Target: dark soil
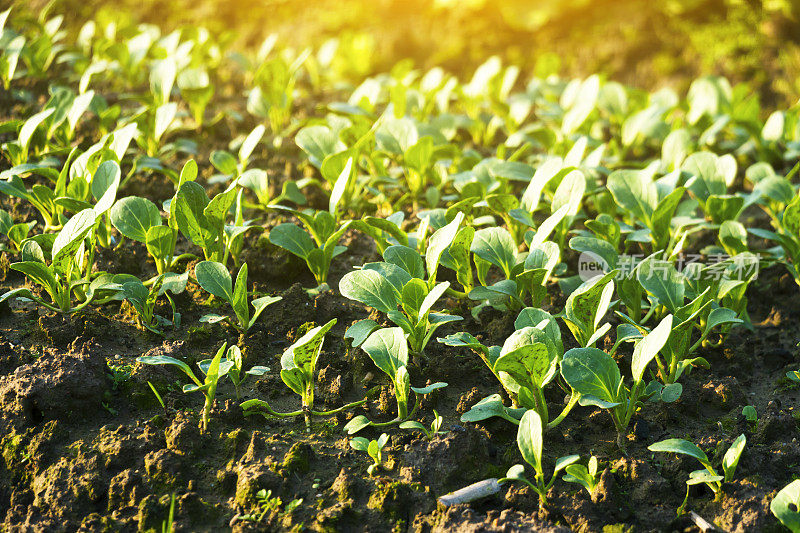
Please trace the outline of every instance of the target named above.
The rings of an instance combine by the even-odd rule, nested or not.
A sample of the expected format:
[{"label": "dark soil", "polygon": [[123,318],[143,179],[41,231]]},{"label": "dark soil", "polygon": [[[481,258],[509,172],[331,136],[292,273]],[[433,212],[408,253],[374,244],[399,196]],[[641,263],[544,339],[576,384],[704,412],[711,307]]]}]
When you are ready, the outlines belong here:
[{"label": "dark soil", "polygon": [[[446,509],[437,504],[437,497],[482,479],[502,476],[511,465],[522,462],[515,440],[516,427],[497,418],[480,424],[462,424],[458,417],[485,396],[501,391],[497,382],[475,354],[431,342],[425,358],[411,365],[412,384],[445,381],[450,385],[424,401],[420,420],[429,425],[434,407],[444,418],[447,433],[426,441],[413,432],[391,429],[385,467],[371,477],[366,471],[372,460],[351,448],[341,428],[353,415],[364,413],[377,420],[392,419],[391,385],[363,352],[350,348],[343,338],[347,326],[371,313],[334,291],[311,297],[304,289],[315,284],[302,261],[269,243],[262,232],[250,231],[242,260],[248,262],[251,285],[257,293],[281,295],[245,336],[225,325],[202,325],[198,319],[208,312],[231,312],[193,284],[175,300],[182,317],[182,327],[161,337],[138,328],[128,304],[109,303],[65,320],[22,302],[0,305],[0,519],[3,531],[160,531],[175,495],[175,531],[274,531],[308,529],[318,531],[697,531],[687,517],[676,517],[689,472],[698,468],[690,459],[648,452],[647,445],[670,436],[694,440],[718,464],[730,443],[742,432],[749,439],[735,478],[718,501],[704,485],[691,491],[688,508],[728,531],[779,531],[780,525],[767,509],[774,494],[798,474],[798,387],[783,376],[800,363],[800,299],[796,284],[779,267],[765,271],[748,291],[753,330],[734,329],[721,347],[702,351],[712,369],[697,369],[683,379],[684,394],[676,404],[648,404],[633,422],[625,457],[620,453],[608,413],[581,406],[546,436],[546,466],[564,454],[599,457],[603,480],[591,496],[578,485],[557,481],[543,510],[532,490],[513,485],[487,500]],[[300,401],[279,379],[280,355],[312,322],[320,324],[334,318],[339,321],[327,336],[318,364],[317,406],[331,408],[363,398],[367,390],[379,384],[383,393],[355,412],[317,422],[307,434],[302,419],[274,420],[244,416],[228,380],[221,385],[208,432],[198,431],[201,398],[181,392],[183,375],[171,368],[138,365],[134,360],[143,354],[177,356],[191,365],[214,354],[223,342],[239,343],[248,364],[271,367],[266,376],[244,382],[241,399],[262,398],[281,411],[297,410]],[[490,344],[500,344],[513,330],[514,315],[484,311],[476,321],[457,301],[445,302],[466,320],[437,332],[442,336],[464,328]],[[141,244],[125,242],[120,248],[98,252],[95,269],[148,277],[156,272]],[[333,262],[329,283],[334,289],[346,271],[378,257],[369,238],[351,231],[341,241],[350,249]],[[145,174],[129,180],[123,193],[143,195],[159,203],[173,193],[168,180]],[[299,498],[303,502],[291,513],[267,512],[259,523],[242,517],[258,511],[256,493],[267,489],[285,505]],[[276,183],[302,172],[291,161],[298,155],[289,149],[266,162]],[[0,259],[0,290],[22,286],[24,278],[6,265],[19,259],[9,252]],[[3,196],[0,205],[18,220],[34,220],[37,215],[25,204]],[[225,132],[200,140],[202,154],[224,146]],[[562,310],[563,297],[554,284],[544,309]],[[560,411],[564,391],[548,390],[551,411]],[[751,424],[741,415],[745,404],[756,407],[759,422]],[[264,231],[285,219],[271,213],[261,217]],[[31,114],[21,103],[8,111],[13,117]],[[163,409],[148,385],[153,384],[165,402]],[[155,312],[168,316],[170,309],[165,302]],[[372,430],[363,435],[375,439],[381,432]],[[31,87],[33,93],[43,94],[45,87]],[[572,338],[564,327],[565,343]]]},{"label": "dark soil", "polygon": [[[202,293],[177,298],[185,325],[164,338],[138,330],[131,314],[113,303],[66,320],[16,302],[0,316],[0,428],[3,461],[0,465],[0,514],[8,531],[118,530],[129,531],[159,529],[175,494],[176,530],[278,530],[303,527],[323,531],[469,531],[582,530],[684,531],[695,526],[674,514],[682,500],[688,472],[697,468],[690,460],[646,451],[649,444],[672,435],[692,439],[717,462],[737,434],[745,433],[749,439],[735,481],[727,485],[720,501],[702,486],[690,492],[689,508],[728,531],[761,531],[779,527],[767,508],[772,496],[791,479],[800,460],[796,416],[799,390],[782,376],[798,362],[800,303],[790,279],[773,267],[751,286],[749,297],[754,330],[734,329],[722,347],[705,351],[712,369],[695,371],[684,380],[684,395],[676,405],[649,404],[634,421],[625,458],[618,450],[608,415],[593,408],[576,408],[561,426],[547,434],[546,463],[566,454],[597,455],[605,472],[594,495],[559,480],[551,492],[549,508],[542,510],[533,491],[515,485],[488,500],[448,509],[437,507],[436,497],[484,478],[501,476],[510,465],[521,462],[512,425],[499,420],[462,425],[457,416],[498,387],[476,355],[432,342],[427,357],[411,368],[413,383],[447,381],[450,386],[425,402],[421,420],[429,424],[433,407],[445,417],[447,433],[427,441],[410,432],[392,429],[386,465],[375,477],[366,473],[369,457],[350,448],[340,427],[351,414],[319,422],[306,434],[302,420],[271,420],[244,417],[229,383],[222,384],[208,433],[198,430],[199,397],[181,393],[179,374],[171,369],[135,364],[138,355],[168,355],[192,362],[211,356],[224,341],[240,343],[249,364],[270,366],[268,375],[245,384],[241,398],[266,398],[277,409],[296,410],[298,400],[279,380],[279,355],[308,323],[338,319],[320,356],[318,402],[328,408],[362,397],[369,386],[390,387],[366,356],[343,342],[344,329],[370,312],[332,292],[312,297],[301,288],[313,280],[279,250],[255,245],[248,254],[257,290],[283,296],[244,337],[225,326],[197,326],[197,319],[207,310]],[[466,314],[465,327],[495,344],[513,331],[513,317],[484,312],[479,323]],[[291,515],[268,512],[260,523],[241,520],[241,515],[256,510],[255,493],[266,488],[285,502],[304,500]],[[127,244],[114,254],[100,254],[103,270],[149,271],[136,245]],[[371,259],[372,245],[364,236],[352,235],[351,251],[334,264],[331,285],[351,266]],[[379,419],[390,419],[377,398],[358,411]],[[747,423],[740,410],[750,403],[760,415],[757,424]],[[162,410],[147,383],[155,385],[167,405]],[[23,280],[10,270],[5,285],[18,286]],[[560,394],[551,392],[551,409],[559,409]]]}]

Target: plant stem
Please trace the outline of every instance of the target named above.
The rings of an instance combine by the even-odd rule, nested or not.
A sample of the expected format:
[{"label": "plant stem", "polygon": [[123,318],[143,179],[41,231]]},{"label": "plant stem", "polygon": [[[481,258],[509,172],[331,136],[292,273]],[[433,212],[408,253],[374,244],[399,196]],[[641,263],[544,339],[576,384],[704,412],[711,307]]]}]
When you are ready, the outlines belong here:
[{"label": "plant stem", "polygon": [[568,403],[559,415],[554,419],[547,424],[546,429],[550,429],[557,426],[568,414],[578,401],[579,396],[573,389],[570,399]]}]

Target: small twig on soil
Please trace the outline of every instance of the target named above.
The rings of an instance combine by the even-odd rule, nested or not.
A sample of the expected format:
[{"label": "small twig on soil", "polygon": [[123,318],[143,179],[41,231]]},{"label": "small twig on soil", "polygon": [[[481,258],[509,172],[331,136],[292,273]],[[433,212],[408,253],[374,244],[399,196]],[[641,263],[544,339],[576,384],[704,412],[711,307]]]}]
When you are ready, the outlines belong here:
[{"label": "small twig on soil", "polygon": [[491,478],[473,484],[440,497],[438,500],[443,506],[450,506],[463,503],[467,503],[498,493],[501,489],[501,485],[497,478]]},{"label": "small twig on soil", "polygon": [[716,532],[720,531],[715,525],[709,522],[695,512],[690,510],[689,515],[691,519],[694,523],[703,533],[710,532]]}]

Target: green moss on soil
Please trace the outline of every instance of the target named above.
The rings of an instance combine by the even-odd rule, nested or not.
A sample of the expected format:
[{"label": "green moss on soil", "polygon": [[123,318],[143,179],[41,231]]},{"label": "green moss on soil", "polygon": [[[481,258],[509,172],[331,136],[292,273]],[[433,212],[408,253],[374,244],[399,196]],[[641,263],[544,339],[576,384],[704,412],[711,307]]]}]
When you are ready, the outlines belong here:
[{"label": "green moss on soil", "polygon": [[281,470],[282,474],[287,475],[294,473],[299,474],[303,474],[308,472],[310,468],[310,462],[313,452],[310,446],[306,443],[296,442],[291,447],[285,455],[281,465]]}]

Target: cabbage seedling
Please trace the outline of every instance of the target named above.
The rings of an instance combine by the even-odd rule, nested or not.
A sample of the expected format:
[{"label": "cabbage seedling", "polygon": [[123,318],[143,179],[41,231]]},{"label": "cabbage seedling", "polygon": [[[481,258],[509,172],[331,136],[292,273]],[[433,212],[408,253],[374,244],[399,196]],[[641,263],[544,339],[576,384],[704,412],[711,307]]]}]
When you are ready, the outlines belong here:
[{"label": "cabbage seedling", "polygon": [[[14,78],[17,65],[22,51],[26,43],[25,36],[17,36],[6,44],[0,56],[0,80],[2,80],[3,86],[7,92],[10,88],[11,82]],[[6,17],[10,9],[3,13]]]},{"label": "cabbage seedling", "polygon": [[[24,287],[11,290],[0,296],[0,302],[13,297],[23,297],[29,299],[46,308],[64,315],[70,315],[79,311],[94,301],[99,301],[104,297],[111,297],[120,287],[112,283],[109,275],[101,275],[92,280],[84,277],[82,271],[86,264],[84,239],[94,230],[97,219],[94,209],[87,209],[77,214],[70,219],[52,241],[42,238],[25,240],[22,249],[22,261],[10,264],[10,268],[23,273],[28,279],[41,286],[48,294],[50,298],[49,302],[33,294],[31,290]],[[50,248],[50,264],[46,263],[44,250],[39,241]],[[76,294],[81,301],[73,307],[73,298]]]},{"label": "cabbage seedling", "polygon": [[607,181],[607,186],[617,204],[631,215],[633,225],[640,224],[644,226],[643,230],[632,232],[628,240],[640,240],[651,243],[653,251],[662,250],[671,251],[679,240],[683,227],[673,229],[672,220],[686,190],[684,187],[660,187],[652,178],[652,174],[648,169],[643,170],[618,170],[611,173]]},{"label": "cabbage seedling", "polygon": [[[177,328],[180,323],[180,313],[178,313],[174,302],[168,293],[179,294],[184,291],[188,280],[188,272],[181,275],[171,273],[158,275],[149,288],[136,277],[128,274],[120,274],[113,276],[112,281],[121,286],[120,295],[131,304],[138,316],[141,324],[145,329],[157,334],[163,334],[160,325],[171,325]],[[157,298],[162,294],[166,295],[172,308],[173,313],[172,322],[154,313]]]},{"label": "cabbage seedling", "polygon": [[677,438],[669,439],[652,444],[648,447],[649,451],[683,454],[697,459],[704,468],[690,473],[687,482],[686,496],[677,511],[678,516],[682,514],[688,501],[689,489],[692,485],[704,483],[715,493],[715,499],[720,496],[723,482],[729,482],[733,479],[740,458],[746,444],[746,438],[744,434],[736,438],[725,454],[722,461],[723,475],[719,475],[704,452],[692,442]]},{"label": "cabbage seedling", "polygon": [[[796,194],[788,202],[781,213],[771,213],[766,207],[765,209],[773,219],[773,224],[777,230],[776,232],[755,228],[749,228],[748,231],[759,237],[775,241],[779,244],[783,252],[783,264],[792,276],[798,285],[800,285],[800,242],[800,194]],[[790,192],[793,186],[787,183],[786,186]]]},{"label": "cabbage seedling", "polygon": [[[241,213],[241,192],[235,180],[226,189],[209,200],[203,187],[194,181],[196,174],[196,166],[193,172],[185,179],[182,172],[180,185],[175,195],[169,203],[169,223],[171,228],[177,229],[194,244],[202,249],[206,260],[217,261],[227,266],[227,259],[232,254],[237,261],[236,248],[244,232],[254,227],[244,223]],[[226,224],[226,216],[236,202],[237,207],[235,224]]]},{"label": "cabbage seedling", "polygon": [[227,177],[237,177],[243,174],[247,167],[250,157],[265,133],[266,128],[262,125],[257,125],[244,139],[238,151],[238,159],[228,152],[223,150],[218,150],[213,152],[210,157],[210,161],[215,168],[221,173]]},{"label": "cabbage seedling", "polygon": [[[411,387],[410,382],[410,377],[406,366],[408,362],[408,344],[401,327],[379,329],[370,334],[361,347],[370,357],[378,368],[388,376],[393,384],[397,405],[398,416],[391,421],[380,423],[372,422],[363,415],[358,415],[348,422],[344,429],[349,434],[354,434],[369,426],[382,427],[400,423],[414,416],[419,407],[420,397],[433,391],[447,386],[447,383],[439,382],[421,388]],[[416,399],[414,407],[409,415],[408,408],[408,396],[411,391],[415,392]]]},{"label": "cabbage seedling", "polygon": [[328,411],[314,411],[314,396],[316,380],[316,365],[326,334],[336,323],[338,319],[333,319],[326,324],[312,328],[285,350],[281,358],[281,378],[288,387],[301,397],[302,409],[291,412],[275,412],[266,401],[255,399],[243,402],[242,407],[247,415],[259,413],[266,417],[289,418],[304,415],[307,431],[311,430],[311,417],[322,417],[331,416],[365,403],[366,399],[347,404],[339,408]]},{"label": "cabbage seedling", "polygon": [[547,493],[556,480],[559,473],[567,467],[580,459],[580,455],[571,455],[557,458],[553,473],[549,481],[546,481],[542,460],[543,446],[543,421],[537,412],[533,410],[528,410],[521,419],[517,434],[517,442],[519,450],[524,460],[534,468],[535,474],[533,482],[526,478],[524,465],[518,464],[511,467],[507,472],[505,477],[497,481],[502,482],[513,481],[525,483],[539,495],[540,506],[547,505]]},{"label": "cabbage seedling", "polygon": [[642,338],[635,346],[631,364],[631,371],[633,378],[633,385],[630,389],[625,386],[616,361],[605,352],[593,347],[571,349],[565,353],[561,366],[561,373],[566,382],[580,395],[579,402],[582,406],[592,405],[608,410],[617,431],[617,442],[621,450],[625,449],[623,437],[633,415],[650,393],[645,389],[644,374],[647,366],[664,346],[670,334],[673,320],[672,315],[668,315],[650,333]]},{"label": "cabbage seedling", "polygon": [[610,324],[606,323],[601,326],[600,323],[608,310],[614,291],[614,276],[619,272],[615,270],[601,276],[597,276],[585,282],[569,295],[566,303],[563,318],[578,343],[583,347],[593,346],[597,340],[603,336],[610,328]]},{"label": "cabbage seedling", "polygon": [[[537,306],[546,294],[546,283],[560,260],[560,248],[558,244],[546,240],[566,215],[569,207],[565,204],[543,222],[535,232],[531,231],[526,238],[529,248],[528,254],[520,254],[516,251],[518,246],[509,231],[501,227],[484,228],[475,232],[469,248],[473,255],[479,286],[473,288],[468,295],[472,300],[482,300],[499,309],[520,309],[525,307],[526,294],[530,293],[533,306]],[[461,278],[467,278],[468,255],[451,253],[452,267],[457,273],[462,272]],[[487,284],[487,276],[492,265],[502,270],[505,279],[491,285]],[[456,252],[460,251],[459,246],[455,247]]]},{"label": "cabbage seedling", "polygon": [[580,464],[572,464],[566,467],[566,473],[562,478],[563,481],[580,484],[587,490],[590,495],[594,493],[594,491],[600,480],[598,473],[598,461],[596,457],[592,456],[589,461],[587,466]]},{"label": "cabbage seedling", "polygon": [[[436,283],[436,276],[442,255],[453,241],[463,216],[459,214],[451,223],[437,231],[429,240],[424,261],[417,251],[407,246],[395,245],[385,248],[383,262],[369,263],[361,269],[346,274],[340,282],[339,289],[343,296],[374,308],[386,314],[388,318],[403,330],[413,353],[420,355],[438,327],[446,323],[461,320],[459,316],[432,312],[432,308],[450,287],[449,282]],[[372,322],[371,330],[377,329],[377,324]],[[425,281],[426,270],[429,277]],[[361,322],[361,328],[367,324]]]},{"label": "cabbage seedling", "polygon": [[[672,385],[679,379],[683,372],[692,366],[708,366],[708,362],[702,357],[690,358],[708,337],[714,328],[726,324],[742,323],[733,310],[723,307],[714,307],[711,295],[712,287],[707,287],[698,294],[692,294],[692,301],[686,304],[687,284],[685,278],[670,261],[660,260],[655,253],[641,262],[635,270],[640,284],[654,299],[648,314],[641,322],[645,323],[654,313],[670,313],[674,315],[674,325],[667,341],[663,348],[662,356],[656,357],[656,362],[659,368],[659,376],[665,385]],[[692,333],[696,326],[701,332],[700,338],[692,344]]]},{"label": "cabbage seedling", "polygon": [[206,70],[201,68],[188,68],[181,71],[177,77],[177,84],[180,90],[182,96],[187,103],[194,119],[197,129],[203,126],[205,110],[214,93],[214,86],[210,81],[209,76]]},{"label": "cabbage seedling", "polygon": [[337,245],[339,241],[349,227],[351,221],[346,221],[337,228],[335,216],[326,211],[320,211],[314,214],[283,208],[288,210],[297,216],[309,231],[305,231],[294,223],[282,223],[271,230],[268,237],[271,243],[284,249],[304,260],[319,286],[326,283],[332,259],[346,251],[346,247]]},{"label": "cabbage seedling", "polygon": [[168,356],[141,356],[137,358],[137,362],[154,365],[169,365],[179,367],[194,383],[183,385],[183,392],[187,393],[199,391],[203,394],[205,401],[201,417],[200,427],[204,433],[207,429],[211,411],[214,401],[219,380],[225,376],[233,366],[233,361],[221,360],[228,344],[224,343],[211,360],[201,361],[198,365],[205,376],[203,380],[198,379],[187,363]]},{"label": "cabbage seedling", "polygon": [[406,429],[422,431],[427,440],[432,440],[436,435],[448,433],[445,431],[440,431],[443,421],[442,415],[441,417],[435,409],[433,410],[434,418],[429,429],[421,423],[416,421],[405,421],[398,426],[402,429]]},{"label": "cabbage seedling", "polygon": [[[579,396],[574,390],[568,403],[559,415],[551,421],[543,390],[557,375],[563,352],[560,330],[554,318],[548,313],[536,308],[526,308],[521,311],[515,322],[516,331],[506,340],[503,346],[485,346],[469,333],[462,332],[438,339],[441,344],[468,347],[478,354],[502,385],[515,406],[525,409],[535,409],[542,419],[547,429],[557,426],[567,415],[578,401]],[[473,422],[496,416],[518,423],[520,410],[506,407],[489,397],[475,406],[460,419],[464,422]]]},{"label": "cabbage seedling", "polygon": [[271,370],[267,367],[261,366],[255,366],[245,371],[243,367],[244,359],[241,351],[238,346],[234,345],[227,350],[226,356],[226,360],[233,363],[228,373],[228,375],[235,387],[235,393],[237,401],[240,399],[240,389],[242,383],[248,375],[257,376],[262,376]]},{"label": "cabbage seedling", "polygon": [[[225,317],[218,315],[207,315],[201,318],[201,321],[212,323],[225,320],[244,333],[250,329],[266,307],[280,300],[282,297],[266,296],[255,299],[248,304],[247,297],[247,263],[242,264],[234,286],[229,272],[221,263],[210,261],[202,261],[195,266],[195,275],[198,282],[203,289],[215,296],[222,299],[231,305],[237,318],[237,322],[232,321],[229,317]],[[253,305],[254,311],[251,316],[249,306]]]},{"label": "cabbage seedling", "polygon": [[350,442],[350,446],[356,450],[366,452],[374,460],[373,464],[368,467],[368,471],[369,475],[374,475],[377,470],[381,467],[383,458],[382,451],[389,439],[389,437],[386,433],[382,433],[380,437],[376,440],[369,440],[363,437],[354,437]]}]

